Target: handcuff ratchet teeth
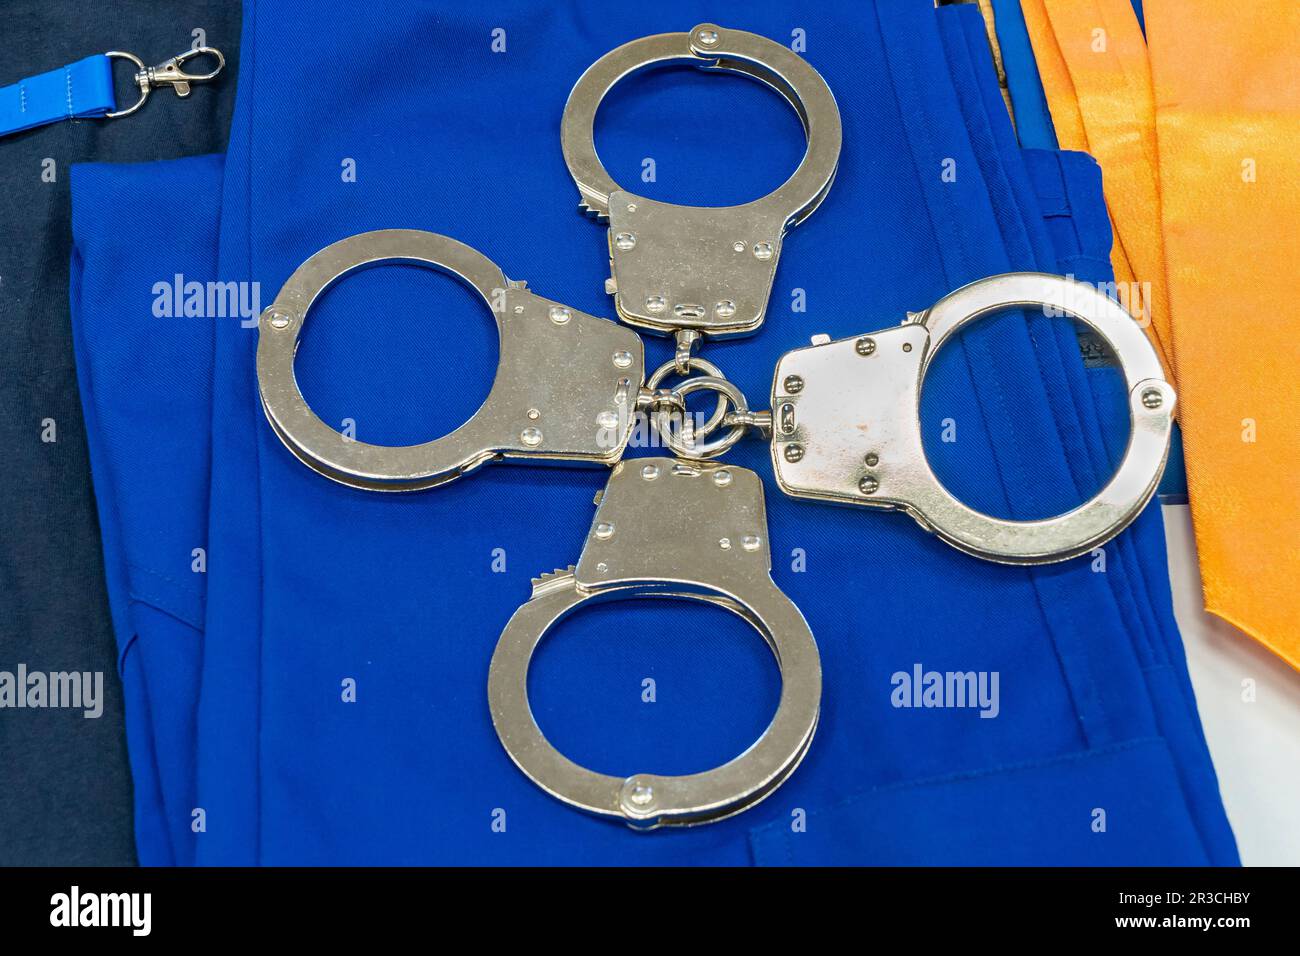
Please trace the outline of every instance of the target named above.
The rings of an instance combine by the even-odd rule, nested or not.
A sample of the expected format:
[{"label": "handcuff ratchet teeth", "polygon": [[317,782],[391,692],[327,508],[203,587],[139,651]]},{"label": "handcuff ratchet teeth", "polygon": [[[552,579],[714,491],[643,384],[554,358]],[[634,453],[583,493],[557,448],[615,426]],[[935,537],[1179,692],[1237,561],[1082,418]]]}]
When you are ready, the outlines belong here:
[{"label": "handcuff ratchet teeth", "polygon": [[[743,811],[771,793],[794,771],[807,751],[819,719],[821,691],[820,657],[808,625],[794,603],[773,583],[762,484],[756,472],[719,463],[656,457],[624,460],[613,469],[576,567],[535,578],[532,597],[515,612],[501,635],[489,666],[488,697],[494,728],[511,759],[534,783],[561,801],[594,814],[620,819],[637,829],[709,823]],[[550,744],[535,721],[528,701],[527,676],[532,654],[552,626],[589,601],[658,597],[699,600],[733,612],[756,629],[770,647],[781,671],[782,688],[776,713],[760,738],[735,759],[706,772],[680,776],[639,773],[623,777],[592,772],[568,759]]]},{"label": "handcuff ratchet teeth", "polygon": [[[572,90],[563,114],[561,134],[564,157],[581,195],[581,209],[607,220],[611,274],[606,286],[624,323],[663,335],[677,335],[680,353],[688,354],[701,333],[717,337],[752,334],[763,322],[785,233],[813,212],[827,195],[837,169],[843,133],[838,108],[826,82],[808,63],[785,46],[755,34],[704,24],[687,33],[661,34],[634,40],[608,53],[587,69]],[[651,200],[619,188],[601,164],[594,147],[594,119],[601,100],[619,81],[639,70],[676,63],[689,63],[704,69],[737,72],[763,82],[784,97],[801,117],[808,143],[805,157],[787,181],[764,198],[733,207],[686,207]]]},{"label": "handcuff ratchet teeth", "polygon": [[[261,400],[269,423],[288,449],[312,469],[344,485],[382,491],[418,490],[448,482],[490,461],[512,458],[612,465],[621,458],[631,432],[633,413],[644,373],[643,345],[634,331],[531,293],[522,282],[508,281],[501,269],[476,250],[445,236],[416,230],[390,229],[358,234],[334,243],[307,259],[286,281],[275,301],[260,315],[257,370]],[[464,281],[488,303],[496,320],[500,344],[498,369],[488,398],[469,420],[448,434],[423,444],[395,447],[369,444],[345,436],[325,423],[308,407],[295,379],[293,361],[308,312],[319,294],[344,275],[388,261],[400,261],[436,268]]]}]

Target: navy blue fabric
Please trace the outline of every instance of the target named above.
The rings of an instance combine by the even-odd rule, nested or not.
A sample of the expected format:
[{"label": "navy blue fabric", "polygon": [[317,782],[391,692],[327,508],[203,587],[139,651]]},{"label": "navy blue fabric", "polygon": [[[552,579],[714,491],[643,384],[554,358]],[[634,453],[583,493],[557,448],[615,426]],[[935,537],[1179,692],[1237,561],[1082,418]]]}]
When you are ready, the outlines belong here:
[{"label": "navy blue fabric", "polygon": [[[1186,735],[1200,734],[1189,698],[1146,679],[1155,654],[1178,675],[1167,589],[1145,580],[1164,563],[1159,513],[1152,508],[1118,541],[1147,563],[1111,558],[1101,574],[1090,557],[1038,570],[988,565],[953,551],[901,518],[787,500],[775,489],[761,443],[743,443],[727,460],[757,470],[766,484],[775,580],[803,610],[820,645],[826,682],[819,734],[799,771],[762,805],[715,826],[646,835],[575,813],[527,782],[497,743],[485,703],[486,666],[505,620],[528,595],[528,578],[577,559],[602,472],[501,466],[425,494],[383,496],[333,485],[301,466],[268,431],[256,399],[254,330],[213,319],[210,419],[200,401],[179,403],[176,418],[210,440],[210,486],[185,467],[157,466],[155,481],[178,480],[207,523],[207,583],[201,639],[160,639],[189,649],[184,674],[193,674],[193,803],[205,811],[205,833],[169,822],[146,863],[471,863],[1024,862],[1029,838],[1037,859],[1060,863],[1235,863],[1205,750],[1175,745],[1156,695],[1174,698]],[[710,15],[693,3],[636,10],[589,4],[436,15],[395,9],[298,51],[295,10],[249,4],[238,109],[220,185],[220,222],[202,222],[181,258],[197,278],[260,281],[265,301],[305,256],[362,229],[403,226],[445,232],[475,246],[540,293],[606,315],[604,229],[581,217],[558,147],[558,121],[572,80],[612,46],[646,33],[688,29]],[[968,24],[920,5],[881,4],[872,9],[801,11],[809,58],[835,90],[846,128],[841,170],[827,203],[786,241],[767,324],[754,339],[709,345],[709,354],[750,396],[766,394],[775,357],[819,331],[842,337],[890,324],[967,281],[1010,268],[1058,267],[1053,240],[1005,121],[990,110],[987,51],[975,48]],[[529,684],[541,728],[568,756],[605,773],[699,771],[743,750],[770,718],[779,688],[771,656],[744,624],[705,608],[615,603],[571,619],[541,647]],[[973,505],[1020,518],[1067,508],[1099,480],[1108,449],[1079,425],[1101,405],[1068,324],[1014,314],[983,322],[941,353],[924,398],[927,429],[953,419],[959,440],[935,443],[934,468]],[[394,266],[360,273],[333,288],[312,313],[297,364],[302,388],[324,419],[377,443],[426,439],[459,423],[487,390],[495,357],[486,309],[441,276]],[[658,199],[735,202],[760,194],[798,161],[798,122],[761,86],[679,71],[639,78],[600,112],[596,142],[615,179]],[[893,707],[891,675],[913,668],[999,672],[1002,697],[994,720],[970,710]],[[110,297],[127,322],[144,322],[145,295],[106,274],[83,252],[78,323],[100,323]],[[112,190],[132,188],[130,173],[102,167],[78,179],[78,243],[88,242]],[[782,40],[792,34],[783,7],[756,4],[737,25]],[[161,203],[195,202],[217,188],[214,170],[190,169],[185,191],[163,184]],[[414,36],[457,81],[440,87],[401,54]],[[289,103],[282,95],[285,62],[305,71],[337,61]],[[175,576],[191,559],[168,544],[151,569]],[[953,792],[973,788],[996,813],[964,814]],[[157,593],[158,610],[183,618],[189,597]],[[138,515],[125,536],[158,533],[162,514]],[[171,367],[204,378],[200,346]],[[108,337],[79,357],[94,367],[113,346]],[[125,457],[147,429],[114,437]],[[640,181],[644,158],[655,159],[656,182]],[[346,678],[358,682],[355,704],[340,699]],[[506,53],[490,49],[495,27],[505,29]],[[147,374],[135,386],[154,397],[163,391]],[[646,677],[655,679],[656,702],[641,698]],[[668,357],[665,343],[651,342],[651,362]]]},{"label": "navy blue fabric", "polygon": [[[236,84],[241,7],[229,0],[187,0],[169,4],[163,17],[155,0],[122,0],[109,4],[87,4],[78,0],[7,0],[0,37],[0,87],[51,70],[65,108],[69,82],[58,67],[110,48],[127,49],[154,64],[192,43],[192,29],[224,52],[227,66],[215,82],[197,85],[186,99],[165,91],[127,120],[76,119],[23,130],[0,138],[0,307],[7,339],[0,353],[0,444],[6,455],[0,471],[0,669],[12,672],[22,662],[30,672],[75,671],[103,676],[102,716],[87,720],[77,708],[0,709],[0,761],[6,784],[0,788],[0,866],[123,866],[137,862],[132,820],[132,788],[116,645],[107,591],[69,314],[72,165],[88,161],[122,163],[168,159],[225,149]],[[102,97],[107,67],[102,55],[86,60],[92,75],[72,75],[73,112],[81,112],[86,91]],[[134,103],[133,69],[121,61],[114,66],[120,102]],[[192,210],[184,208],[154,236],[160,248],[185,229]],[[137,222],[123,218],[115,227],[138,237]],[[138,245],[133,256],[150,262],[154,249]]]}]

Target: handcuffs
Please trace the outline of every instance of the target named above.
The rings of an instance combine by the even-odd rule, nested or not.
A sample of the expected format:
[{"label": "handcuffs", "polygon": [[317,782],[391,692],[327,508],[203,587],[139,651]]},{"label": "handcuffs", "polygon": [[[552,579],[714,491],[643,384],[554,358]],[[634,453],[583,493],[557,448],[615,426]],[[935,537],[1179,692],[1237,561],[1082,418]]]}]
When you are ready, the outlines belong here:
[{"label": "handcuffs", "polygon": [[[586,211],[608,220],[611,275],[606,287],[624,324],[676,338],[676,356],[646,378],[641,338],[632,330],[535,294],[476,251],[450,238],[416,230],[384,230],[351,236],[316,253],[294,272],[259,320],[257,371],[262,404],[273,431],[300,461],[338,483],[374,490],[405,491],[441,485],[491,461],[519,459],[613,466],[577,565],[540,577],[501,635],[489,668],[488,695],[493,724],[511,760],[542,789],[577,808],[643,828],[711,822],[742,811],[768,795],[795,770],[810,745],[820,711],[821,675],[818,650],[802,613],[773,583],[761,480],[755,472],[714,460],[753,429],[768,439],[777,486],[790,496],[905,512],[926,530],[971,555],[995,562],[1031,565],[1063,560],[1089,552],[1123,530],[1140,512],[1156,489],[1169,446],[1175,396],[1150,345],[1128,313],[1105,295],[1073,279],[1038,273],[1011,273],[975,281],[889,328],[835,341],[822,336],[778,359],[767,411],[752,411],[741,391],[694,351],[703,337],[751,334],[763,320],[785,231],[815,210],[831,187],[842,141],[838,108],[823,78],[788,48],[756,35],[706,24],[689,32],[645,37],[611,51],[582,74],[567,103],[561,127],[564,154]],[[767,641],[783,674],[779,707],[765,733],[743,754],[711,771],[685,776],[597,774],[570,761],[545,739],[527,703],[527,672],[534,649],[558,620],[587,602],[647,596],[706,601],[744,618]],[[1095,497],[1063,515],[1035,521],[1008,521],[976,512],[949,494],[930,469],[922,443],[918,401],[929,364],[940,346],[962,327],[999,310],[1042,305],[1085,322],[1110,344],[1124,371],[1133,431],[1117,472]],[[356,269],[393,260],[441,268],[475,289],[493,309],[500,338],[500,362],[489,396],[466,424],[431,442],[405,447],[376,446],[345,437],[319,419],[305,402],[294,378],[293,357],[311,304],[331,284]],[[808,152],[790,179],[769,196],[735,208],[681,208],[620,190],[596,159],[591,130],[599,101],[617,81],[642,68],[682,61],[759,78],[796,106],[808,136]],[[624,459],[635,416],[644,412],[675,457]],[[707,421],[693,427],[685,399],[697,390],[717,393],[718,405]],[[673,374],[685,378],[672,389],[660,387]]]}]

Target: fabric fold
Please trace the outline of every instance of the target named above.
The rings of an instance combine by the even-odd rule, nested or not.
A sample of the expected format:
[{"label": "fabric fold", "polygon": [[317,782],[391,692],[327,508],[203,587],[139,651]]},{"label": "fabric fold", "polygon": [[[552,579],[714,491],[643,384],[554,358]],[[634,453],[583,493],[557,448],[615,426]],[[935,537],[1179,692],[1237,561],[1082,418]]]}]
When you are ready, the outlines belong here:
[{"label": "fabric fold", "polygon": [[[742,864],[768,861],[763,833],[786,832],[805,862],[833,861],[834,853],[791,829],[797,819],[842,821],[849,842],[871,808],[845,797],[1009,767],[1036,767],[1048,792],[1096,793],[1095,799],[1041,813],[1032,790],[1004,788],[1005,813],[1039,819],[1060,861],[1235,862],[1232,848],[1207,851],[1215,801],[1206,755],[1165,743],[1160,722],[1176,692],[1144,679],[1173,619],[1150,616],[1131,634],[1136,583],[1121,589],[1109,576],[1136,574],[1120,551],[1104,576],[1086,558],[1040,570],[989,565],[952,550],[901,515],[862,513],[787,499],[775,488],[763,443],[743,443],[726,458],[763,476],[776,582],[805,614],[821,649],[825,686],[819,731],[800,770],[758,807],[708,827],[646,835],[575,813],[527,781],[498,744],[484,697],[488,660],[505,621],[529,593],[529,578],[577,559],[602,472],[499,465],[425,494],[378,495],[336,485],[303,467],[266,426],[256,391],[256,331],[224,321],[214,325],[206,575],[194,783],[209,829],[196,843],[196,863]],[[574,78],[619,42],[708,20],[698,3],[645,10],[599,7],[601,32],[585,27],[596,3],[555,15],[508,3],[492,17],[393,8],[303,52],[292,9],[248,3],[239,101],[222,179],[217,275],[261,285],[266,301],[300,262],[333,240],[374,227],[441,231],[477,248],[541,294],[606,316],[604,230],[580,215],[558,144],[558,120]],[[1009,167],[1009,131],[990,122],[997,89],[987,50],[927,8],[880,3],[869,16],[808,10],[806,55],[837,94],[847,143],[830,197],[785,243],[766,325],[754,338],[709,344],[708,353],[749,396],[767,393],[776,357],[821,332],[838,338],[893,324],[967,281],[1010,268],[1053,267],[1050,229],[1027,173]],[[705,618],[668,602],[577,614],[539,648],[529,686],[540,727],[569,757],[608,773],[704,770],[746,748],[769,719],[779,685],[766,647],[738,620]],[[1119,437],[1077,436],[1096,394],[1068,325],[1014,313],[978,325],[938,356],[922,427],[956,421],[958,442],[934,441],[934,470],[971,504],[1017,516],[1060,510],[1079,500]],[[398,265],[359,273],[334,286],[313,308],[296,369],[306,397],[328,422],[372,441],[449,430],[485,391],[495,365],[486,308],[442,277]],[[743,79],[666,71],[621,90],[602,111],[596,140],[610,173],[652,196],[681,196],[705,183],[727,203],[762,195],[803,154],[798,121],[771,92]],[[996,718],[962,707],[900,708],[893,679],[916,668],[1000,676]],[[960,827],[935,804],[935,837],[962,844],[955,858],[1019,859],[995,823]],[[456,62],[456,95],[432,95],[423,67],[392,56],[412,34]],[[753,163],[723,162],[693,136],[645,139],[647,130],[676,130],[686,117],[709,117],[712,142],[765,143]],[[342,58],[353,65],[284,101],[284,62],[305,71]],[[737,26],[781,40],[790,32],[782,7],[758,3]],[[1164,545],[1154,508],[1122,535],[1145,555]],[[1092,842],[1092,811],[1103,804],[1122,818],[1106,843]],[[1149,748],[1163,755],[1140,775],[1109,756]],[[648,366],[668,358],[667,343],[647,340]],[[501,27],[505,53],[479,41]],[[501,117],[499,103],[528,103]]]}]

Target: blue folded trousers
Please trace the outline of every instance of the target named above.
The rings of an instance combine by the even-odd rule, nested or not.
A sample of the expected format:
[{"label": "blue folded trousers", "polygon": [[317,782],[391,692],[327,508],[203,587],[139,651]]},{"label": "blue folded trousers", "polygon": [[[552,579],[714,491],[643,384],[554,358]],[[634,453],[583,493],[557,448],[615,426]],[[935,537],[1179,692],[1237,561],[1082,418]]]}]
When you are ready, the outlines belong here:
[{"label": "blue folded trousers", "polygon": [[[804,764],[762,804],[717,825],[644,834],[578,813],[548,796],[517,771],[495,737],[486,702],[487,665],[499,634],[536,575],[577,560],[603,471],[498,465],[431,492],[386,496],[331,484],[293,459],[263,421],[253,365],[257,331],[238,316],[184,315],[185,283],[237,282],[264,306],[301,261],[330,242],[371,228],[408,227],[446,233],[478,249],[543,295],[606,316],[604,229],[583,218],[559,148],[558,123],[572,82],[609,48],[650,33],[686,30],[711,18],[705,5],[495,4],[493,12],[381,9],[360,20],[336,0],[311,14],[335,28],[303,50],[296,5],[247,3],[238,102],[227,155],[140,166],[85,166],[74,169],[73,323],[128,711],[141,861],[156,864],[1236,864],[1172,614],[1160,514],[1154,506],[1099,553],[1038,569],[990,565],[954,551],[904,518],[786,499],[775,486],[762,442],[742,443],[726,457],[764,480],[775,581],[803,611],[819,644],[825,680],[821,723]],[[754,3],[728,25],[797,44],[835,91],[846,135],[839,173],[825,204],[785,241],[766,324],[754,338],[708,345],[708,357],[751,397],[767,394],[776,357],[818,332],[843,337],[891,325],[968,281],[1003,271],[1042,270],[1107,282],[1110,237],[1096,164],[1085,155],[1019,148],[1002,105],[977,11],[883,2],[824,4],[791,17],[785,4]],[[726,762],[760,735],[775,709],[780,680],[769,651],[745,624],[713,608],[664,602],[616,602],[573,616],[540,647],[530,674],[531,705],[545,735],[573,760],[604,773],[690,773]],[[1025,519],[1063,511],[1097,491],[1122,453],[1128,427],[1120,376],[1103,362],[1085,366],[1070,322],[1014,311],[976,325],[937,355],[921,401],[927,453],[939,477],[974,508]],[[439,273],[396,265],[349,276],[317,301],[296,364],[302,392],[323,419],[371,443],[408,444],[443,434],[472,414],[493,379],[496,345],[492,321],[474,295]],[[776,96],[746,79],[674,68],[619,86],[599,114],[596,145],[615,180],[662,201],[725,206],[774,189],[803,153],[801,126]],[[901,706],[897,676],[918,670],[996,675],[996,708]],[[669,357],[667,342],[648,342],[648,365]]]}]

